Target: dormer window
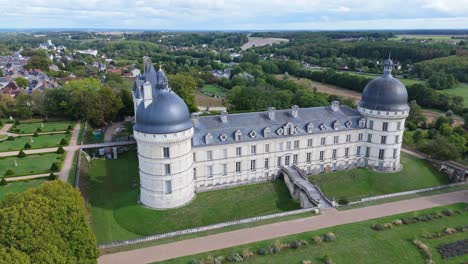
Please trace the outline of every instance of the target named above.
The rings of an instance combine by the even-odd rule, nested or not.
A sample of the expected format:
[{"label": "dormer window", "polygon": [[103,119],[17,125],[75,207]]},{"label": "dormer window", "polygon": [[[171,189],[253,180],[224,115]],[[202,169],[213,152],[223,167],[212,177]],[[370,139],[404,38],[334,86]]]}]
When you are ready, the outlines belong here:
[{"label": "dormer window", "polygon": [[284,129],[282,128],[278,128],[276,132],[278,135],[283,135],[284,131]]},{"label": "dormer window", "polygon": [[333,128],[334,130],[338,130],[341,124],[338,120],[337,120],[333,122]]},{"label": "dormer window", "polygon": [[227,135],[225,134],[221,134],[220,137],[219,137],[222,142],[228,141],[227,140]]},{"label": "dormer window", "polygon": [[323,131],[327,129],[326,125],[322,123],[319,127],[321,131],[322,130]]},{"label": "dormer window", "polygon": [[235,141],[241,141],[242,139],[242,132],[239,130],[237,130],[234,135],[235,137]]},{"label": "dormer window", "polygon": [[345,124],[346,127],[349,128],[352,126],[352,122],[348,120]]},{"label": "dormer window", "polygon": [[207,133],[205,136],[205,144],[212,144],[213,142],[213,137],[211,133]]},{"label": "dormer window", "polygon": [[361,118],[359,121],[359,126],[360,128],[364,128],[366,124],[366,122],[365,118]]},{"label": "dormer window", "polygon": [[307,133],[312,133],[314,129],[314,127],[313,123],[309,123],[307,126]]},{"label": "dormer window", "polygon": [[263,133],[265,138],[269,137],[271,134],[271,129],[268,127],[264,128],[264,129]]},{"label": "dormer window", "polygon": [[255,138],[257,134],[255,131],[251,131],[249,134],[249,135],[251,138]]}]

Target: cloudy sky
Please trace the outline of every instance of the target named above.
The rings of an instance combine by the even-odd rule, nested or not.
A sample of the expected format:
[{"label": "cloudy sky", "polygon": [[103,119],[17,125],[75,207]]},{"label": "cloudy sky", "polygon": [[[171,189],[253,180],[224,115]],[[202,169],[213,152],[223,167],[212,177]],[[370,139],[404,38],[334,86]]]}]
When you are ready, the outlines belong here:
[{"label": "cloudy sky", "polygon": [[330,29],[408,29],[431,28],[468,28],[468,0],[304,0],[132,0],[34,0],[10,1],[0,0],[0,8],[2,16],[0,16],[1,28],[91,28],[129,29],[208,30],[274,30],[293,29],[297,30]]}]

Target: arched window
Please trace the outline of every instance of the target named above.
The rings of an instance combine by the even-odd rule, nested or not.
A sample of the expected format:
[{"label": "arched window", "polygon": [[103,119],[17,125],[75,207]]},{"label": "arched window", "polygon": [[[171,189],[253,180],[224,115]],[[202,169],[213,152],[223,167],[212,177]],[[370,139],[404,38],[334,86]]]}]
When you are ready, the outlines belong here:
[{"label": "arched window", "polygon": [[241,141],[242,139],[242,132],[239,130],[237,130],[234,135],[235,137],[235,141]]}]

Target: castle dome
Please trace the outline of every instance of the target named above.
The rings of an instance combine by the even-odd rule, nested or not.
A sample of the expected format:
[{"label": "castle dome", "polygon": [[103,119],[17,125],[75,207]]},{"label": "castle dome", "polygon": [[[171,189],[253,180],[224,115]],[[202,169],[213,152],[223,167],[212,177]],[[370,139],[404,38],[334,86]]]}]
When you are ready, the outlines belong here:
[{"label": "castle dome", "polygon": [[408,101],[408,96],[406,88],[399,80],[394,78],[391,74],[393,63],[389,57],[384,64],[384,72],[382,76],[369,82],[364,89],[362,95],[362,99],[359,105],[360,107],[373,110],[384,111],[404,111],[409,110]]},{"label": "castle dome", "polygon": [[143,133],[154,134],[162,134],[175,133],[189,129],[193,126],[188,108],[184,101],[175,93],[169,88],[167,79],[161,68],[157,73],[151,65],[148,69],[145,78],[151,85],[152,96],[151,102],[148,103],[144,101],[139,104],[136,109],[136,123],[133,130]]}]

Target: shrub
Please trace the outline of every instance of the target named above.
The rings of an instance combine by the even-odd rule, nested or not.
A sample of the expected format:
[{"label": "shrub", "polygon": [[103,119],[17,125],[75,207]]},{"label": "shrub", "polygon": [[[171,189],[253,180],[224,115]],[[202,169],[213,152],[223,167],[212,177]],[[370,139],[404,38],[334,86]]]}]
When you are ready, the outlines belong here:
[{"label": "shrub", "polygon": [[42,132],[42,130],[39,126],[36,130],[36,132]]},{"label": "shrub", "polygon": [[327,255],[325,255],[324,258],[324,263],[327,264],[333,264],[333,262],[331,258]]},{"label": "shrub", "polygon": [[56,153],[58,154],[62,154],[66,152],[65,151],[63,147],[61,146],[57,149]]},{"label": "shrub", "polygon": [[289,244],[289,247],[293,249],[297,249],[301,247],[301,245],[299,241],[297,240],[294,241]]},{"label": "shrub", "polygon": [[222,256],[218,256],[214,258],[213,263],[216,264],[222,264],[224,259],[224,257]]},{"label": "shrub", "polygon": [[15,137],[11,136],[8,136],[7,140],[11,140],[9,141],[15,140]]},{"label": "shrub", "polygon": [[39,135],[37,131],[35,132],[34,132],[33,136],[36,137],[40,136]]},{"label": "shrub", "polygon": [[442,214],[446,216],[452,216],[454,214],[453,210],[449,209],[445,209],[447,210],[442,211]]},{"label": "shrub", "polygon": [[229,262],[242,262],[244,261],[241,255],[237,253],[233,253],[235,254],[232,254],[226,257],[226,260]]},{"label": "shrub", "polygon": [[50,168],[51,171],[58,171],[59,169],[59,167],[57,163],[56,162],[52,163],[52,164]]},{"label": "shrub", "polygon": [[30,143],[26,143],[24,146],[24,149],[30,149],[32,146],[31,147]]},{"label": "shrub", "polygon": [[392,220],[392,224],[396,226],[399,226],[403,224],[402,220],[398,219],[397,219],[393,221]]},{"label": "shrub", "polygon": [[68,130],[64,133],[66,134],[70,134],[72,133]]},{"label": "shrub", "polygon": [[457,230],[453,228],[446,228],[445,230],[444,228],[444,233],[448,235],[451,235],[457,233]]},{"label": "shrub", "polygon": [[73,128],[74,127],[70,124],[69,126],[68,124],[67,130],[72,130]]},{"label": "shrub", "polygon": [[17,156],[18,158],[22,158],[26,157],[26,155],[24,151],[22,150],[21,149]]},{"label": "shrub", "polygon": [[253,256],[254,253],[250,250],[249,249],[246,249],[242,250],[241,254],[240,254],[244,261],[245,260],[246,260],[252,256]]},{"label": "shrub", "polygon": [[344,197],[343,197],[338,200],[338,204],[342,205],[346,205],[350,203],[349,202],[348,198]]},{"label": "shrub", "polygon": [[324,235],[324,241],[327,242],[331,242],[337,239],[336,238],[336,237],[334,233],[330,232]]},{"label": "shrub", "polygon": [[407,218],[402,218],[401,221],[404,222],[402,223],[406,225],[415,223],[416,222],[412,219],[414,218],[409,217]]},{"label": "shrub", "polygon": [[393,227],[392,223],[384,223],[383,225],[385,229],[389,229],[393,228]]},{"label": "shrub", "polygon": [[14,175],[14,171],[12,169],[8,169],[5,173],[5,176],[10,176]]},{"label": "shrub", "polygon": [[20,120],[15,119],[14,124],[16,125],[20,125],[21,124]]},{"label": "shrub", "polygon": [[22,131],[18,128],[15,128],[13,131],[16,133],[20,133]]},{"label": "shrub", "polygon": [[271,246],[269,252],[270,250],[270,253],[274,254],[278,253],[284,248],[284,244],[283,244],[278,240],[276,240]]},{"label": "shrub", "polygon": [[200,264],[200,261],[196,259],[192,259],[189,263],[190,264]]},{"label": "shrub", "polygon": [[323,241],[322,237],[318,236],[315,236],[313,239],[314,243],[317,245],[319,245],[323,243]]},{"label": "shrub", "polygon": [[261,248],[257,250],[257,254],[260,255],[265,256],[263,255],[268,255],[269,253],[269,251],[268,250],[264,248]]},{"label": "shrub", "polygon": [[52,181],[58,179],[58,176],[52,173],[51,172],[47,179],[50,181]]},{"label": "shrub", "polygon": [[0,186],[6,186],[8,183],[7,182],[3,177],[0,181]]},{"label": "shrub", "polygon": [[64,146],[62,145],[67,145],[68,142],[67,141],[65,138],[62,138],[60,142],[60,145]]}]

